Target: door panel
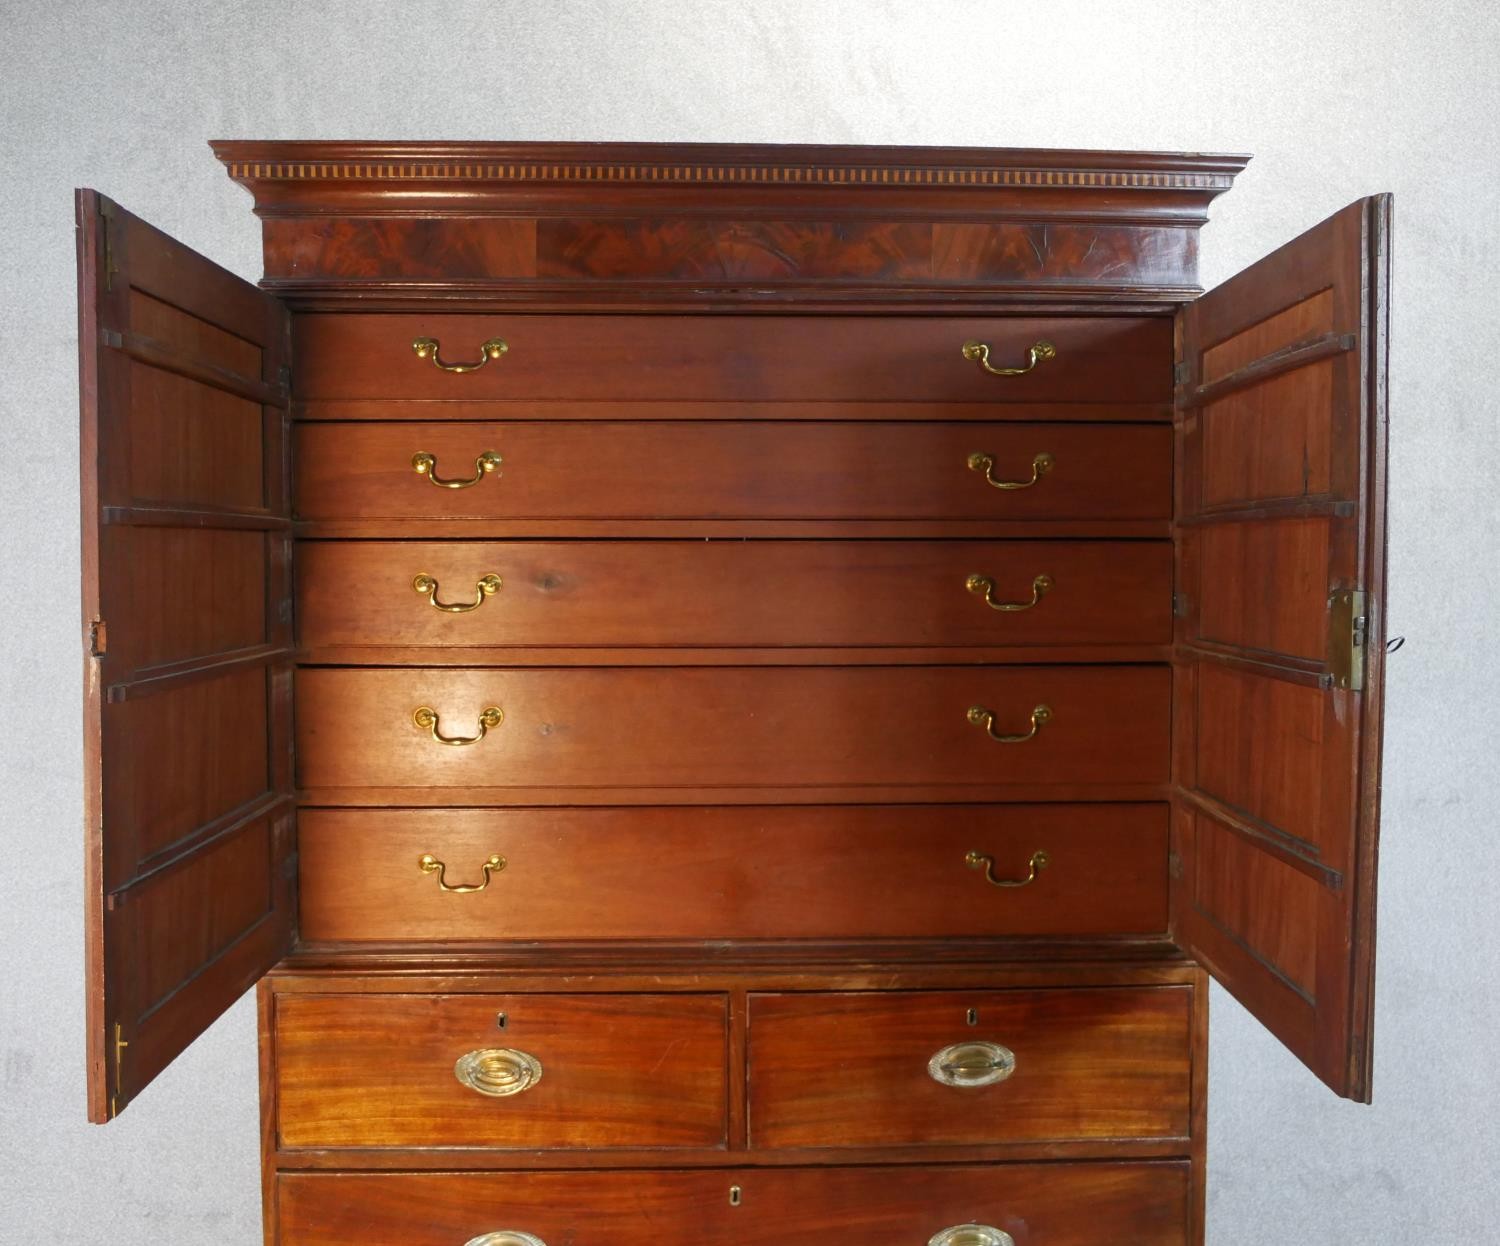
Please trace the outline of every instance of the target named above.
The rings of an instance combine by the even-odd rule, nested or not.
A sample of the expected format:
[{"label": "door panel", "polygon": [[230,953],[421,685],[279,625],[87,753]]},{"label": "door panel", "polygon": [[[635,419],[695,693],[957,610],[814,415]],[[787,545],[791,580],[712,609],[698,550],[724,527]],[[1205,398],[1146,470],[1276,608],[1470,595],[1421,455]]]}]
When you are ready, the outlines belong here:
[{"label": "door panel", "polygon": [[290,944],[294,916],[292,859],[290,524],[286,389],[288,317],[273,300],[89,190],[78,194],[80,310],[89,1112],[95,1122],[110,1119],[281,955]]},{"label": "door panel", "polygon": [[1339,1095],[1368,1101],[1383,652],[1386,331],[1388,319],[1390,196],[1377,196],[1352,205],[1183,310],[1179,320],[1177,559],[1179,598],[1174,699],[1173,927],[1176,938]]}]

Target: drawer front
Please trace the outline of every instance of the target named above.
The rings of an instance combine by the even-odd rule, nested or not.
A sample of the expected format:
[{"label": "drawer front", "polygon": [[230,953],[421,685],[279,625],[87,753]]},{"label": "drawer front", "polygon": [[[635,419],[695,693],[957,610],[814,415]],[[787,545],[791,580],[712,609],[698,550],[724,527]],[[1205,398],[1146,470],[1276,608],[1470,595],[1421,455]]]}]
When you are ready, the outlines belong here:
[{"label": "drawer front", "polygon": [[[601,316],[310,314],[295,318],[292,391],[305,403],[349,399],[500,400],[798,402],[825,400],[988,402],[1081,401],[1163,403],[1171,401],[1172,320],[1168,317],[999,318],[995,317]],[[1056,353],[1021,376],[992,376],[961,350],[970,339],[986,343],[995,368],[1025,366],[1034,343],[1051,342]],[[483,343],[503,340],[505,353],[466,373],[446,371],[435,365],[480,363]],[[437,357],[419,355],[412,344],[423,339],[437,342]]]},{"label": "drawer front", "polygon": [[336,803],[359,798],[350,788],[412,789],[411,804],[454,798],[459,788],[551,803],[650,803],[659,791],[757,801],[783,791],[818,800],[932,790],[960,800],[966,792],[1161,784],[1166,777],[1170,672],[1165,666],[937,667],[861,668],[300,669],[295,683],[299,785],[306,789],[343,789]]},{"label": "drawer front", "polygon": [[[952,992],[752,994],[749,1005],[749,1105],[751,1145],[760,1148],[863,1147],[1188,1137],[1190,1124],[1192,987],[1155,987]],[[948,1084],[939,1078],[976,1079],[987,1084]]]},{"label": "drawer front", "polygon": [[[312,423],[297,426],[296,514],[304,520],[409,519],[609,520],[616,519],[728,520],[1152,520],[1171,516],[1171,428],[1151,425],[620,422],[604,425],[572,421],[552,423]],[[429,455],[433,466],[419,473],[412,464],[416,455]],[[468,488],[439,487],[434,481],[475,481]],[[1027,487],[994,488],[993,480]]]},{"label": "drawer front", "polygon": [[[280,995],[274,1014],[275,1080],[279,1138],[281,1147],[466,1147],[536,1149],[723,1146],[726,1128],[726,1001],[720,995]],[[458,1061],[470,1053],[485,1053],[468,1062],[480,1083],[510,1094],[483,1093],[458,1078]]]},{"label": "drawer front", "polygon": [[[299,817],[300,931],[312,941],[803,938],[836,939],[966,936],[1159,934],[1166,928],[1168,808],[1160,803],[983,806],[571,809],[303,810]],[[505,864],[486,879],[483,865],[497,855]]]},{"label": "drawer front", "polygon": [[[1185,1160],[1130,1163],[1104,1162],[935,1167],[736,1169],[697,1171],[318,1174],[280,1174],[275,1193],[281,1246],[351,1246],[363,1243],[409,1246],[520,1246],[528,1240],[502,1234],[528,1234],[544,1246],[822,1246],[830,1240],[920,1245],[951,1227],[977,1223],[1008,1235],[1014,1246],[1090,1246],[1107,1241],[1137,1246],[1187,1246],[1191,1171]],[[952,1246],[983,1243],[984,1237],[956,1238]]]},{"label": "drawer front", "polygon": [[1172,549],[1169,542],[894,541],[370,542],[306,541],[298,546],[300,639],[303,646],[658,647],[998,646],[1164,644],[1171,640]]}]

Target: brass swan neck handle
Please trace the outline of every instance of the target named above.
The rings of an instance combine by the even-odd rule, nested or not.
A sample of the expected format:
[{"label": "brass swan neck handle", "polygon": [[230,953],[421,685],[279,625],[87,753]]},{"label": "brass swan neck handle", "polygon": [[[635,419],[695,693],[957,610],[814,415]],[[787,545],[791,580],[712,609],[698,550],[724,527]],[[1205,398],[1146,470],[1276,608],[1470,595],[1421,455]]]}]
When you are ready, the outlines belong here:
[{"label": "brass swan neck handle", "polygon": [[1041,478],[1051,472],[1056,463],[1053,455],[1045,451],[1034,454],[1031,464],[1031,475],[1028,479],[1018,480],[998,479],[994,474],[995,458],[988,453],[977,451],[969,455],[966,462],[969,469],[981,473],[990,486],[1003,491],[1011,491],[1029,488],[1037,484]]},{"label": "brass swan neck handle", "polygon": [[503,357],[508,352],[508,343],[500,337],[491,338],[480,345],[480,359],[473,363],[447,363],[441,359],[439,342],[436,338],[418,337],[412,341],[412,350],[418,359],[430,360],[440,371],[458,374],[474,372],[489,362]]},{"label": "brass swan neck handle", "polygon": [[469,894],[483,891],[489,886],[493,874],[504,870],[507,864],[506,859],[498,854],[492,854],[481,866],[483,881],[476,884],[449,884],[446,879],[446,864],[431,854],[424,853],[418,860],[418,867],[423,874],[436,874],[440,891],[455,894]]},{"label": "brass swan neck handle", "polygon": [[1004,601],[996,599],[996,584],[993,578],[976,573],[967,577],[965,585],[969,592],[983,597],[984,603],[994,610],[1004,612],[1019,612],[1033,608],[1054,586],[1054,580],[1047,574],[1039,574],[1033,578],[1030,601]]},{"label": "brass swan neck handle", "polygon": [[1039,704],[1032,710],[1029,718],[1030,728],[1027,732],[1018,734],[997,733],[994,728],[995,714],[991,710],[979,705],[971,706],[967,712],[967,718],[970,723],[983,729],[991,739],[997,742],[1009,744],[1025,742],[1036,737],[1044,724],[1052,719],[1052,710],[1045,704]]},{"label": "brass swan neck handle", "polygon": [[1001,377],[1012,377],[1026,374],[1036,368],[1039,363],[1057,358],[1057,349],[1051,342],[1044,339],[1036,341],[1028,350],[1027,363],[1018,367],[996,367],[989,362],[990,344],[971,339],[963,343],[961,350],[964,359],[977,363],[984,372]]},{"label": "brass swan neck handle", "polygon": [[470,478],[441,478],[436,473],[436,457],[428,451],[418,451],[411,457],[411,469],[417,474],[424,477],[434,486],[447,489],[463,489],[472,487],[480,483],[486,475],[496,472],[503,461],[500,453],[488,449],[475,458],[475,474]]},{"label": "brass swan neck handle", "polygon": [[439,584],[436,578],[425,573],[420,573],[411,581],[414,591],[425,598],[431,607],[445,613],[467,613],[478,609],[486,599],[499,591],[503,582],[499,575],[491,573],[480,578],[476,583],[476,595],[474,601],[450,603],[439,600],[438,595]]},{"label": "brass swan neck handle", "polygon": [[993,857],[975,850],[970,850],[965,857],[965,863],[970,869],[983,870],[985,881],[992,886],[1000,888],[1017,888],[1026,886],[1035,881],[1041,871],[1047,868],[1050,863],[1050,855],[1044,850],[1037,850],[1029,857],[1027,873],[1024,877],[1013,879],[998,878],[995,873],[995,861]]},{"label": "brass swan neck handle", "polygon": [[447,736],[440,733],[440,715],[429,706],[422,706],[413,711],[412,718],[413,724],[419,729],[429,731],[433,739],[440,744],[457,747],[475,744],[484,738],[489,730],[499,726],[503,720],[504,713],[498,706],[490,706],[483,709],[478,717],[478,734],[469,737]]}]

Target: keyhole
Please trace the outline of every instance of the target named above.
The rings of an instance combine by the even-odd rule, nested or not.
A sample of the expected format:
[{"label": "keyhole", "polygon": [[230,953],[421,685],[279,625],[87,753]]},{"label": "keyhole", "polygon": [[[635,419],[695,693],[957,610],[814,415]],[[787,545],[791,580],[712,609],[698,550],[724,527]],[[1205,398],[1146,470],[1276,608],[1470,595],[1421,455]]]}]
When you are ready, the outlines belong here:
[{"label": "keyhole", "polygon": [[966,1018],[967,1024],[971,1027],[976,1026],[978,1022],[978,1009],[972,1007],[967,1010]]},{"label": "keyhole", "polygon": [[730,1187],[729,1194],[729,1204],[733,1207],[737,1207],[741,1205],[742,1197],[742,1190],[740,1186],[735,1185]]},{"label": "keyhole", "polygon": [[507,1028],[508,1024],[508,1015],[504,1012],[500,1012],[496,1018],[497,1027],[503,1030]]}]

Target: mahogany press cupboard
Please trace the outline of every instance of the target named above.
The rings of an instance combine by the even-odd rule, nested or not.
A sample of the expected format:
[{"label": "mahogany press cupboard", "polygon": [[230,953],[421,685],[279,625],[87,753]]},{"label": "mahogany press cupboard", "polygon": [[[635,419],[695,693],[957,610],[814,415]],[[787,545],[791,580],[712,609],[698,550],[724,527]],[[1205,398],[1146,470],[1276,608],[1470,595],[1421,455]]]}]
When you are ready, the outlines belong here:
[{"label": "mahogany press cupboard", "polygon": [[251,287],[89,190],[79,193],[91,1115],[113,1118],[224,1008],[259,980],[266,1242],[283,1246],[764,1246],[844,1239],[941,1246],[1188,1246],[1204,1233],[1206,972],[1213,974],[1340,1096],[1368,1098],[1381,710],[1389,197],[1355,203],[1207,295],[1196,287],[1197,231],[1245,157],[1083,151],[705,146],[224,142],[213,147],[262,217],[266,279]]}]

